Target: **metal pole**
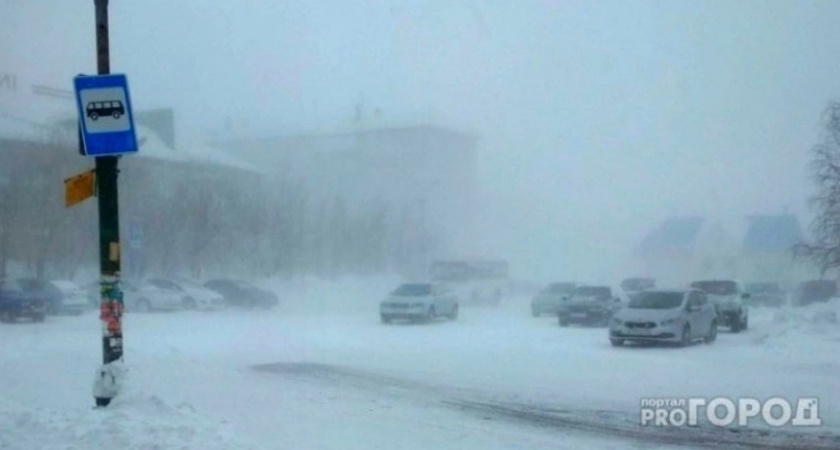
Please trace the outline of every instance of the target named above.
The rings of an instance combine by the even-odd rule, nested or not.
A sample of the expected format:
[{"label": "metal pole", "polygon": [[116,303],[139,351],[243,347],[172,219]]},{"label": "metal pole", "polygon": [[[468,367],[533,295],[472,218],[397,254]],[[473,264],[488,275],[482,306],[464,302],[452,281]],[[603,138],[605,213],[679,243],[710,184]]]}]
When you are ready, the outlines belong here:
[{"label": "metal pole", "polygon": [[[107,406],[118,391],[121,367],[113,366],[115,362],[121,363],[123,355],[122,315],[123,307],[123,297],[119,281],[120,273],[120,251],[118,189],[118,156],[103,156],[96,158],[95,170],[98,195],[98,209],[99,215],[101,291],[100,316],[103,330],[102,342],[103,354],[103,367],[99,372],[94,384],[94,395],[97,406]],[[94,0],[95,11],[97,58],[97,73],[103,76],[110,73],[108,16],[108,0]]]}]

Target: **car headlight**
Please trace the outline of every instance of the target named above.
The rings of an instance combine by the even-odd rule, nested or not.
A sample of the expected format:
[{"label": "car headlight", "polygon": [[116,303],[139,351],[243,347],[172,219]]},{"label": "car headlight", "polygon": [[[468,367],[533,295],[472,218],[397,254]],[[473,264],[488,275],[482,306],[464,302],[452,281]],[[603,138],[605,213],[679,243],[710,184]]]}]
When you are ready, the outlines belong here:
[{"label": "car headlight", "polygon": [[677,324],[682,322],[683,318],[681,317],[677,317],[670,319],[664,320],[660,322],[660,326],[667,326]]}]

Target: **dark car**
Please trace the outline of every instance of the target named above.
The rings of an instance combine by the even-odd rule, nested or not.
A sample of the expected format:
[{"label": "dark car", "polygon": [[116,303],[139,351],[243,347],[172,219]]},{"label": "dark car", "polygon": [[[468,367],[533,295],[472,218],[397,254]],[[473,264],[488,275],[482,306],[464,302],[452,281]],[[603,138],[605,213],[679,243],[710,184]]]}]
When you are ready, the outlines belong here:
[{"label": "dark car", "polygon": [[573,282],[556,282],[549,284],[533,297],[531,304],[532,317],[537,317],[543,314],[557,315],[560,307],[574,291],[577,285]]},{"label": "dark car", "polygon": [[0,280],[0,319],[4,322],[14,322],[20,317],[27,317],[36,322],[43,321],[45,317],[47,308],[48,300],[42,291],[32,288],[20,280]]},{"label": "dark car", "polygon": [[748,303],[752,306],[759,306],[780,307],[786,304],[787,294],[780,283],[774,282],[762,282],[758,283],[751,283],[746,286],[746,290],[750,293],[750,298]]},{"label": "dark car", "polygon": [[43,298],[47,301],[46,310],[47,314],[52,315],[79,315],[91,309],[91,305],[83,288],[67,280],[52,280],[46,281],[33,278],[22,278],[17,280],[23,288],[29,291],[38,291]]},{"label": "dark car", "polygon": [[560,326],[564,327],[572,323],[592,324],[596,325],[607,326],[615,312],[621,308],[621,300],[610,286],[578,286],[567,300],[560,306],[558,312],[558,321]]},{"label": "dark car", "polygon": [[43,281],[32,278],[21,278],[16,280],[20,287],[29,293],[36,293],[38,297],[46,301],[46,312],[49,314],[56,314],[60,311],[64,295],[58,288],[47,281]]},{"label": "dark car", "polygon": [[830,280],[811,280],[802,282],[798,285],[793,297],[792,306],[806,306],[813,303],[822,303],[826,302],[833,297],[837,295],[838,291],[838,286],[836,281]]},{"label": "dark car", "polygon": [[229,279],[215,279],[204,282],[204,286],[222,295],[227,305],[228,306],[250,308],[270,308],[276,306],[279,302],[277,296],[272,292],[257,287],[244,281]]}]

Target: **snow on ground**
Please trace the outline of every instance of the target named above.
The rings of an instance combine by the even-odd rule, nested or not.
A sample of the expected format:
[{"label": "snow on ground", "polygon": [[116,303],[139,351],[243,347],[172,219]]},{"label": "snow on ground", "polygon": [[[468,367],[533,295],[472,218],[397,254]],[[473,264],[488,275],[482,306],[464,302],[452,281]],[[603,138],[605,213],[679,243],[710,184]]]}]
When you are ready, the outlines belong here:
[{"label": "snow on ground", "polygon": [[[400,281],[394,277],[369,279],[266,281],[260,284],[278,291],[283,302],[277,310],[132,314],[125,316],[127,386],[108,409],[92,410],[91,382],[101,357],[99,324],[95,312],[78,317],[50,317],[46,323],[2,324],[0,335],[0,449],[62,448],[197,449],[353,449],[670,448],[673,442],[695,447],[713,444],[723,448],[789,448],[795,433],[840,435],[840,366],[835,351],[840,340],[840,326],[829,317],[840,310],[838,302],[793,310],[752,309],[750,329],[740,335],[721,331],[717,343],[683,348],[610,346],[604,328],[559,328],[553,318],[530,318],[527,298],[511,299],[498,308],[463,308],[458,322],[380,325],[377,304]],[[638,426],[640,400],[645,397],[819,397],[823,426],[807,430],[786,428],[767,435],[760,428],[734,433],[720,430],[652,429]],[[832,441],[821,448],[836,448],[839,441]],[[805,448],[819,441],[804,441]]]}]

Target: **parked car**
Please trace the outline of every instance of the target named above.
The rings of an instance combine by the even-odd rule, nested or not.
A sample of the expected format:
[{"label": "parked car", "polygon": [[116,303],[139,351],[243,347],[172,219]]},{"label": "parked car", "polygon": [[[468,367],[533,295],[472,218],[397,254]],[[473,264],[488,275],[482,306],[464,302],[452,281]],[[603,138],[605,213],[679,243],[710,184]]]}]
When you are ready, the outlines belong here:
[{"label": "parked car", "polygon": [[824,303],[838,295],[838,286],[836,281],[832,280],[809,280],[800,283],[795,290],[792,300],[792,306],[806,306],[813,303]]},{"label": "parked car", "polygon": [[656,280],[652,278],[638,277],[628,278],[621,280],[620,287],[625,294],[630,298],[643,291],[653,289],[656,287]]},{"label": "parked car", "polygon": [[777,282],[760,282],[758,283],[751,283],[746,286],[746,290],[750,293],[750,298],[748,304],[752,306],[760,306],[779,307],[784,306],[787,302],[787,294],[781,284]]},{"label": "parked car", "polygon": [[609,286],[588,285],[590,286],[578,286],[566,302],[561,305],[558,310],[558,321],[560,326],[565,327],[571,323],[594,324],[607,326],[614,313],[622,306],[622,300],[618,291]]},{"label": "parked car", "polygon": [[172,311],[181,309],[182,305],[182,298],[179,293],[158,287],[145,280],[136,284],[130,282],[122,281],[121,286],[123,290],[125,309],[128,312]]},{"label": "parked car", "polygon": [[430,321],[442,316],[451,320],[457,320],[459,312],[459,304],[456,297],[443,287],[429,283],[409,283],[401,285],[380,303],[380,315],[382,323],[388,323],[396,319],[405,319],[415,321]]},{"label": "parked car", "polygon": [[610,323],[609,338],[612,345],[621,346],[627,341],[656,342],[669,342],[684,346],[697,339],[702,339],[709,344],[717,338],[717,314],[712,303],[704,291],[695,288],[687,290],[650,290],[642,292],[630,300],[627,306],[616,313]]},{"label": "parked car", "polygon": [[56,314],[63,314],[78,315],[83,313],[92,309],[90,300],[84,288],[69,280],[51,280],[46,283],[60,293],[60,302],[56,305],[54,305],[52,311],[47,310]]},{"label": "parked car", "polygon": [[257,287],[244,281],[229,279],[216,279],[207,281],[203,284],[206,288],[210,289],[222,295],[227,306],[231,306],[249,308],[270,308],[276,306],[279,302],[277,296],[272,292]]},{"label": "parked car", "polygon": [[[175,311],[182,308],[182,299],[180,293],[158,287],[146,281],[137,282],[121,280],[120,284],[123,292],[124,305],[127,312]],[[98,308],[101,300],[101,289],[99,281],[93,281],[86,286],[86,290],[89,298]]]},{"label": "parked car", "polygon": [[690,287],[704,291],[708,296],[709,300],[714,304],[718,317],[718,324],[722,326],[728,326],[733,333],[737,333],[748,328],[749,308],[745,301],[751,297],[740,282],[736,280],[701,280],[690,283]]},{"label": "parked car", "polygon": [[57,314],[60,308],[63,295],[58,288],[46,281],[35,279],[37,278],[18,278],[16,281],[25,291],[33,293],[37,292],[37,296],[45,300],[46,304],[46,314]]},{"label": "parked car", "polygon": [[42,290],[33,289],[24,282],[17,280],[0,280],[0,321],[7,322],[13,322],[22,317],[27,317],[36,322],[42,322],[45,318],[46,312],[49,301]]},{"label": "parked car", "polygon": [[148,282],[159,288],[177,292],[181,297],[181,301],[183,309],[192,310],[216,310],[225,307],[225,301],[222,295],[195,282],[186,279],[150,278]]},{"label": "parked car", "polygon": [[574,282],[557,282],[551,283],[546,286],[532,298],[531,305],[532,316],[537,317],[543,314],[550,314],[556,316],[562,303],[566,301],[573,292],[576,286]]}]

